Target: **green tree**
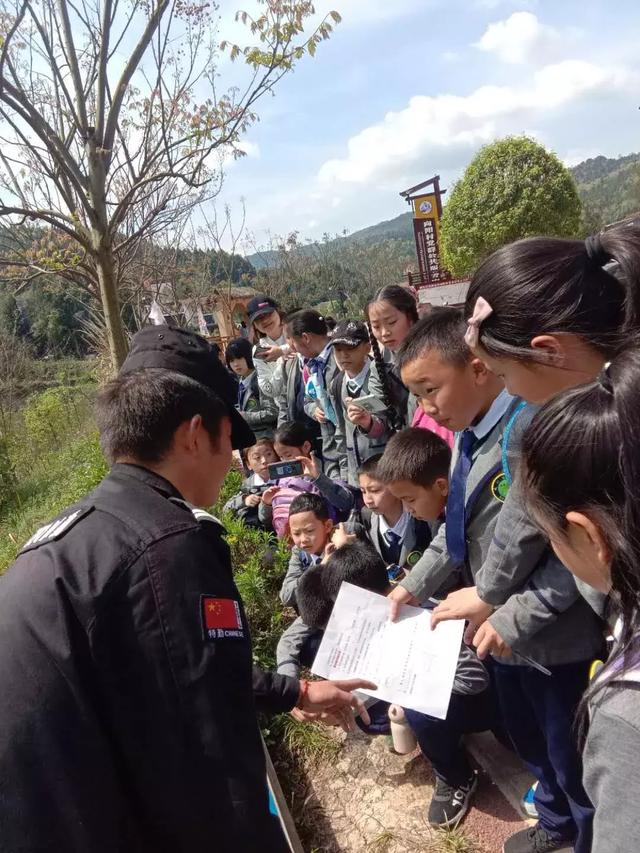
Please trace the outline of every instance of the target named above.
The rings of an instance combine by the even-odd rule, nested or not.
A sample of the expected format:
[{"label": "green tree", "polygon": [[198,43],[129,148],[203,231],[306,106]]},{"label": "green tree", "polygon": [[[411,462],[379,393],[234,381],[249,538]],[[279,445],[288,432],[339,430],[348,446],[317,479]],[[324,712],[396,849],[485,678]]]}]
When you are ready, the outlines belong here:
[{"label": "green tree", "polygon": [[524,237],[541,235],[574,236],[580,232],[581,202],[572,176],[555,155],[533,140],[526,137],[507,137],[482,148],[467,168],[461,180],[455,185],[443,214],[441,234],[441,250],[444,264],[456,277],[470,274],[485,257],[504,244]]},{"label": "green tree", "polygon": [[221,249],[217,251],[212,251],[209,265],[211,281],[212,284],[218,284],[224,282],[230,282],[234,284],[239,284],[244,279],[254,278],[256,272],[251,262],[242,256],[234,253],[229,253]]}]

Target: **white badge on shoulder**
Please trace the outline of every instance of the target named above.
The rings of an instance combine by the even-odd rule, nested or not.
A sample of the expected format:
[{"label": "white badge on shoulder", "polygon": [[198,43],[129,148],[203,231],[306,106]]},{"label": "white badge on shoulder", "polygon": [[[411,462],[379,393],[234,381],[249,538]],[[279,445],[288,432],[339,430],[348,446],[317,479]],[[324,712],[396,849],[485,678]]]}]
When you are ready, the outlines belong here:
[{"label": "white badge on shoulder", "polygon": [[168,500],[178,505],[183,507],[192,513],[193,517],[199,522],[206,521],[215,523],[221,527],[223,527],[222,522],[212,514],[179,498],[172,497]]},{"label": "white badge on shoulder", "polygon": [[90,513],[93,509],[92,504],[75,510],[72,512],[59,517],[38,529],[21,549],[19,553],[36,548],[48,543],[59,539],[84,517]]}]

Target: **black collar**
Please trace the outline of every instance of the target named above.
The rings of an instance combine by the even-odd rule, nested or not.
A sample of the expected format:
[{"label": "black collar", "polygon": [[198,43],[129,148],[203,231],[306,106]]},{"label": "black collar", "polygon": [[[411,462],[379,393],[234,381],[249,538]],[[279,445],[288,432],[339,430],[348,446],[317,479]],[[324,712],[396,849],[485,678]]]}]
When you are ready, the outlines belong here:
[{"label": "black collar", "polygon": [[118,481],[129,478],[149,486],[166,497],[174,497],[184,500],[182,494],[166,479],[160,475],[140,465],[128,463],[114,463],[108,476]]}]

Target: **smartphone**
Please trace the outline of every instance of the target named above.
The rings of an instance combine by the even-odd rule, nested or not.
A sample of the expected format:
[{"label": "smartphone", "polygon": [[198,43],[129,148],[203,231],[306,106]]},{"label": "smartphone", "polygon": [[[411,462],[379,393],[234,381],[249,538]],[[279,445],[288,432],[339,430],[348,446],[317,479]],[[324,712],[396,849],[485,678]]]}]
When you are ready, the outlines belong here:
[{"label": "smartphone", "polygon": [[387,566],[387,574],[389,582],[393,585],[397,584],[398,582],[404,574],[404,570],[397,564],[392,564]]},{"label": "smartphone", "polygon": [[290,461],[284,461],[273,463],[268,466],[269,478],[271,480],[277,480],[284,477],[294,477],[303,475],[304,469],[302,463],[298,461],[292,460]]},{"label": "smartphone", "polygon": [[265,355],[269,352],[271,348],[263,346],[259,344],[257,344],[253,353],[253,358],[264,359]]},{"label": "smartphone", "polygon": [[382,412],[386,410],[384,402],[374,395],[369,395],[367,396],[357,397],[352,399],[353,404],[371,413]]}]

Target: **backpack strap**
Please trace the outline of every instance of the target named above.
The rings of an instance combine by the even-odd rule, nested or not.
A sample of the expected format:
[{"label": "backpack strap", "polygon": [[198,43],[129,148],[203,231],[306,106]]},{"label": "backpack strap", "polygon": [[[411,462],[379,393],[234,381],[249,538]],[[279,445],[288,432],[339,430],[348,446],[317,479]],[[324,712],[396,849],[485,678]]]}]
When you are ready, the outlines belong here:
[{"label": "backpack strap", "polygon": [[511,487],[513,480],[508,460],[508,446],[512,430],[519,416],[528,404],[526,401],[521,401],[518,405],[508,421],[503,434],[502,445],[502,468],[507,485]]}]

